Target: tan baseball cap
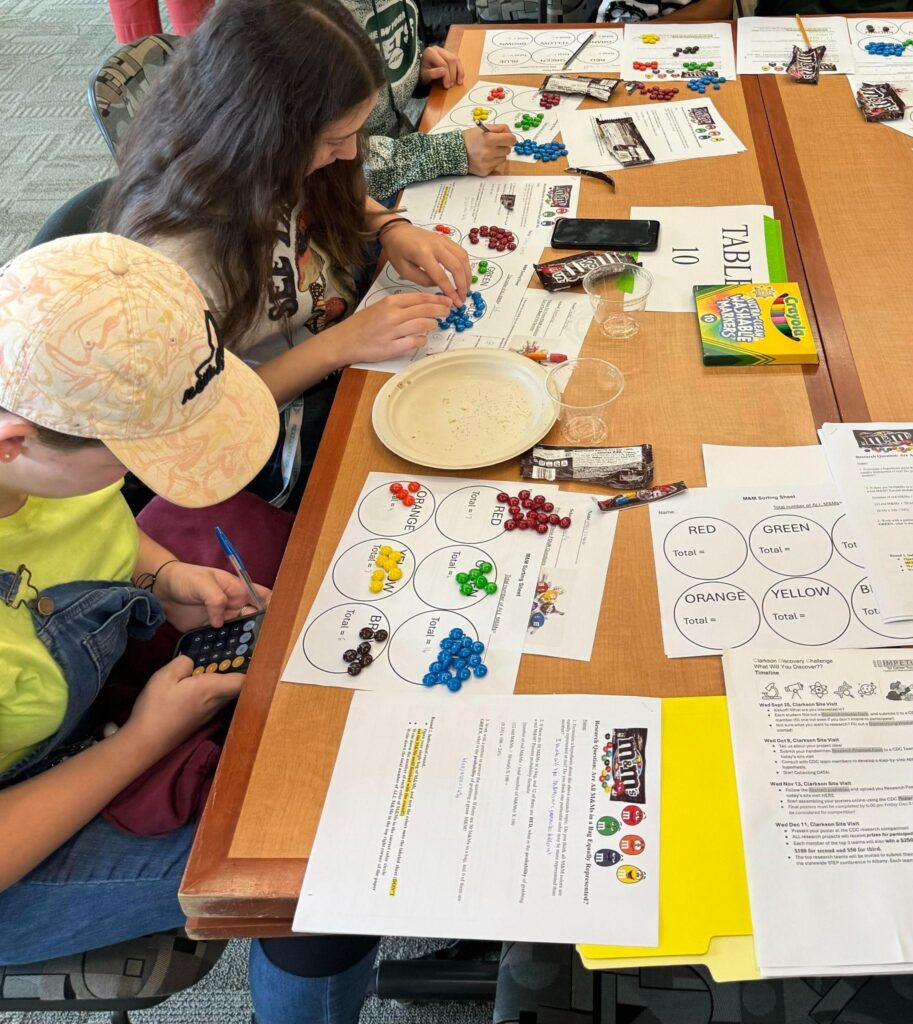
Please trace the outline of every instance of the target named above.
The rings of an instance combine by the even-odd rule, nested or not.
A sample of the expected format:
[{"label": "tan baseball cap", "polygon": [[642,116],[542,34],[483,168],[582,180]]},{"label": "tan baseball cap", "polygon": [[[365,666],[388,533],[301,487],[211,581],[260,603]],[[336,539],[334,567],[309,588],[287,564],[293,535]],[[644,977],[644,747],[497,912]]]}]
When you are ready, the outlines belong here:
[{"label": "tan baseball cap", "polygon": [[179,265],[144,246],[112,234],[91,234],[58,239],[23,253],[0,270],[0,407],[42,426],[70,435],[100,439],[122,463],[157,493],[175,504],[199,508],[225,500],[243,488],[261,469],[276,444],[279,413],[271,393],[253,370],[223,348],[215,321],[194,281]]}]

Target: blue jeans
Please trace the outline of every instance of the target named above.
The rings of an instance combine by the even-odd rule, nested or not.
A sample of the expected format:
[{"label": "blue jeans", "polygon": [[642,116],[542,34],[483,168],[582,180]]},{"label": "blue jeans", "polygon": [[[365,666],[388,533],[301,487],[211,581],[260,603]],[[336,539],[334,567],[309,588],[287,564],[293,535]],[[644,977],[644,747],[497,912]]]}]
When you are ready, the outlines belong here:
[{"label": "blue jeans", "polygon": [[[161,839],[130,836],[97,817],[22,879],[0,894],[0,965],[24,964],[98,948],[139,936],[183,926],[185,920],[176,896],[193,838],[195,822]],[[320,938],[288,940],[295,956],[283,958],[284,970],[265,954],[259,942],[251,944],[250,983],[258,1024],[356,1024],[373,965],[374,949],[365,954],[365,939],[351,940],[357,959],[348,961],[336,951],[334,966],[308,975],[308,960],[327,963],[320,955]]]}]

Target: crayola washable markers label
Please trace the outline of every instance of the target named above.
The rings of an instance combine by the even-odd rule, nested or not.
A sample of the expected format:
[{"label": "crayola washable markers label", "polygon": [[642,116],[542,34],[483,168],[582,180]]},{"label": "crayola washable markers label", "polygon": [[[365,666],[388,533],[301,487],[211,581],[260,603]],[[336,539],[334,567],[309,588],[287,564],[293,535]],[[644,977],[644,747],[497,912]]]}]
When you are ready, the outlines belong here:
[{"label": "crayola washable markers label", "polygon": [[797,283],[750,283],[736,286],[706,285],[694,286],[694,294],[705,365],[817,364],[818,357],[808,319]]}]

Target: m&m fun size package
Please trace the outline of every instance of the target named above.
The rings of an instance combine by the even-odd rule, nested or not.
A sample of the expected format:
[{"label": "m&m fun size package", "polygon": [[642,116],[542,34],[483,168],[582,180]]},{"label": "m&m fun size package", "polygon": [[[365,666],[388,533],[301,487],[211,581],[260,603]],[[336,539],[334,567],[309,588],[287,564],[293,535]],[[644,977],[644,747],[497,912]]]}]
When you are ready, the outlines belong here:
[{"label": "m&m fun size package", "polygon": [[693,287],[700,332],[704,364],[713,366],[789,364],[817,364],[818,357],[808,319],[797,283],[748,283],[728,286],[704,285]]}]

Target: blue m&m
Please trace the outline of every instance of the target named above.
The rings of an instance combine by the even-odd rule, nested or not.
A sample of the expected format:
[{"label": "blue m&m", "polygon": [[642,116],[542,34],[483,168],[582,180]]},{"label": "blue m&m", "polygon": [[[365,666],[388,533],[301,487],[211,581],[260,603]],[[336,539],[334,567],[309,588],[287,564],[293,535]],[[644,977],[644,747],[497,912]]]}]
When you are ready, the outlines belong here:
[{"label": "blue m&m", "polygon": [[549,162],[556,160],[562,156],[567,156],[568,151],[564,144],[559,142],[552,142],[539,144],[530,139],[526,139],[516,143],[513,148],[518,155],[525,156],[532,156],[536,161]]},{"label": "blue m&m", "polygon": [[459,627],[455,627],[440,641],[438,659],[429,665],[427,673],[423,676],[422,684],[427,687],[444,684],[451,692],[458,692],[471,677],[482,678],[488,674],[488,668],[481,659],[486,647],[483,643],[465,634]]}]

